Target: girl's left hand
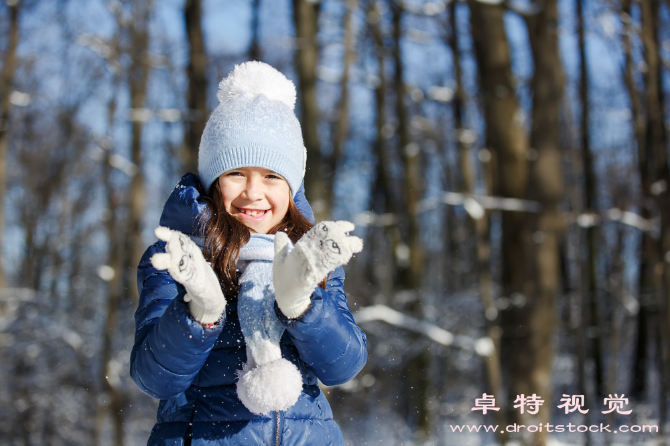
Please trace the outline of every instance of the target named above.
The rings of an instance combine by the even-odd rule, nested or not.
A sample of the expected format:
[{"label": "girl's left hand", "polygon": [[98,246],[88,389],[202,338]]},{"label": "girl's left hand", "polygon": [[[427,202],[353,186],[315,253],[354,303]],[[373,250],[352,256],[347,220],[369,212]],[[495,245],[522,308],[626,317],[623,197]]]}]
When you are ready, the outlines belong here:
[{"label": "girl's left hand", "polygon": [[285,233],[280,232],[275,235],[275,256],[273,266],[273,272],[276,300],[280,309],[288,318],[295,318],[301,315],[309,306],[311,294],[315,288],[327,275],[338,267],[347,263],[354,254],[361,251],[363,247],[362,239],[347,233],[354,230],[354,224],[347,221],[326,221],[318,224],[302,237],[294,247]]}]

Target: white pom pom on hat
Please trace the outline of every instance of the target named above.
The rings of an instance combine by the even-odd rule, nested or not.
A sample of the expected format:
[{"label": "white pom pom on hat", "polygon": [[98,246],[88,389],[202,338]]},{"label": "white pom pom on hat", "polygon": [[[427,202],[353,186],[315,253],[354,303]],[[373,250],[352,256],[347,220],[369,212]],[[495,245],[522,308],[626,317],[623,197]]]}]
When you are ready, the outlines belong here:
[{"label": "white pom pom on hat", "polygon": [[296,90],[294,84],[280,72],[269,65],[262,62],[254,61],[249,61],[236,66],[231,74],[225,78],[220,82],[217,97],[221,103],[236,96],[250,93],[255,97],[261,94],[265,95],[268,99],[276,100],[284,103],[292,110],[294,109],[296,100]]}]

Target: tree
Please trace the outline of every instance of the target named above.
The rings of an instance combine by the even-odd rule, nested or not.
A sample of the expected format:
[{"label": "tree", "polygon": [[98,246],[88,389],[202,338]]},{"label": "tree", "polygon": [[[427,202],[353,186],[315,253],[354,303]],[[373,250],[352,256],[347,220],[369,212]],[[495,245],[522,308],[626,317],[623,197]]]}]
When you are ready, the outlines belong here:
[{"label": "tree", "polygon": [[201,0],[187,0],[184,6],[184,18],[188,40],[189,60],[186,70],[188,81],[188,92],[187,97],[188,113],[184,122],[184,150],[183,154],[185,171],[190,172],[198,172],[197,157],[201,136],[204,130],[208,114],[207,103],[207,80],[206,75],[207,57],[202,26],[202,7]]},{"label": "tree", "polygon": [[[470,20],[481,91],[483,113],[486,124],[486,146],[491,154],[492,174],[492,191],[494,195],[511,198],[525,198],[528,186],[528,167],[527,162],[528,140],[521,123],[522,112],[517,101],[511,67],[511,57],[503,20],[504,8],[500,5],[493,5],[469,0]],[[501,354],[509,365],[509,395],[532,394],[528,375],[530,364],[524,363],[524,350],[530,338],[527,309],[516,307],[507,310],[500,315],[503,328]],[[523,213],[503,211],[502,218],[501,262],[502,266],[502,296],[527,296],[526,272],[523,261],[527,235]],[[508,421],[518,423],[525,422],[516,411],[508,410]]]},{"label": "tree", "polygon": [[[476,256],[476,271],[479,276],[479,291],[487,322],[487,333],[494,345],[494,350],[490,356],[485,359],[485,363],[490,391],[496,401],[504,401],[503,395],[500,355],[500,337],[501,329],[499,323],[498,312],[494,298],[491,267],[490,224],[490,212],[486,211],[481,216],[468,215],[474,226],[474,232]],[[469,139],[470,132],[465,125],[465,118],[466,95],[462,80],[461,51],[459,47],[459,32],[456,15],[456,2],[451,2],[448,12],[449,16],[448,31],[446,39],[452,55],[455,84],[452,107],[458,147],[458,162],[461,178],[460,190],[465,194],[474,195],[476,191],[476,171],[472,158],[471,149],[472,143]],[[483,179],[486,189],[486,195],[492,195],[490,163],[486,161],[482,163]],[[506,418],[504,411],[495,411],[494,415],[498,425],[507,425]],[[504,432],[496,432],[498,439],[503,445],[508,439],[508,435]]]},{"label": "tree", "polygon": [[[524,240],[528,254],[525,264],[529,266],[527,279],[529,283],[528,303],[519,312],[528,328],[528,333],[517,346],[523,353],[513,357],[515,371],[521,374],[525,383],[523,387],[513,381],[512,388],[526,390],[526,395],[535,393],[544,397],[548,401],[553,401],[552,370],[554,355],[554,337],[556,298],[560,291],[560,257],[559,250],[562,227],[559,205],[564,198],[564,192],[560,143],[560,110],[563,99],[564,78],[558,43],[558,17],[557,0],[543,0],[538,14],[526,18],[535,69],[532,82],[533,99],[530,144],[537,152],[537,159],[530,163],[529,182],[529,197],[541,203],[542,211],[538,214],[527,214],[530,236]],[[536,433],[534,444],[541,445],[546,444],[547,431]],[[539,416],[541,422],[548,423],[551,414],[549,410],[541,410]]]},{"label": "tree", "polygon": [[[0,73],[0,246],[2,243],[3,237],[3,233],[5,226],[5,198],[7,187],[7,163],[8,133],[10,114],[10,100],[16,68],[16,53],[19,40],[19,11],[22,3],[18,2],[11,4],[7,1],[7,7],[9,10],[9,26],[7,30],[7,45],[3,59],[2,70]],[[0,288],[7,286],[5,271],[0,258]]]},{"label": "tree", "polygon": [[305,191],[313,209],[317,221],[327,220],[330,211],[331,179],[333,172],[329,172],[321,151],[321,146],[318,135],[318,125],[320,114],[317,99],[317,67],[319,60],[318,19],[320,8],[320,3],[307,0],[293,0],[293,13],[297,46],[295,63],[298,76],[298,96],[304,143],[307,150],[307,161],[305,179]]},{"label": "tree", "polygon": [[[589,79],[588,60],[586,56],[584,15],[585,11],[585,0],[578,0],[576,5],[577,15],[577,29],[580,60],[580,102],[581,120],[580,125],[582,166],[584,178],[584,211],[595,215],[597,199],[596,194],[596,179],[593,162],[593,156],[590,145],[590,124]],[[597,266],[598,261],[597,248],[597,242],[598,234],[596,226],[592,225],[586,229],[586,241],[585,250],[586,261],[582,283],[583,295],[582,301],[583,321],[580,325],[580,331],[583,336],[583,326],[598,326],[598,318],[600,314],[599,304]],[[602,361],[602,338],[599,333],[594,333],[590,345],[591,356],[596,367],[594,372],[597,396],[605,395],[604,386],[604,373]],[[577,340],[580,349],[584,349],[582,342],[583,337]],[[583,360],[579,372],[584,375]]]}]

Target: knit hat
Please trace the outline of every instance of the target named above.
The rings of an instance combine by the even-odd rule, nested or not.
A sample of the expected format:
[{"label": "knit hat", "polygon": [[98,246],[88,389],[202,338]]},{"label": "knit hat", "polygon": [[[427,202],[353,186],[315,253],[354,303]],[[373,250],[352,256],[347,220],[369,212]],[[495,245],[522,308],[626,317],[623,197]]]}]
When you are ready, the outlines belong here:
[{"label": "knit hat", "polygon": [[222,173],[244,167],[261,167],[271,170],[285,178],[289,185],[293,196],[297,193],[305,173],[306,155],[300,124],[293,111],[296,99],[295,85],[277,70],[262,62],[250,61],[236,66],[232,72],[220,82],[217,96],[220,102],[208,120],[201,139],[198,164],[200,180],[207,191]]}]

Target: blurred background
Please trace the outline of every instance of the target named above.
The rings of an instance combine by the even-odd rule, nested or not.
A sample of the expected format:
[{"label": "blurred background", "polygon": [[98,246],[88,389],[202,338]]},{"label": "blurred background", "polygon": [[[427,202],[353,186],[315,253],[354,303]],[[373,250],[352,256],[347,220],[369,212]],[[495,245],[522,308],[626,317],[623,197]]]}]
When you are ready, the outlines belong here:
[{"label": "blurred background", "polygon": [[[0,445],[146,445],[158,403],[137,390],[128,373],[137,297],[136,266],[144,249],[152,242],[162,207],[173,186],[186,171],[196,172],[198,142],[210,111],[215,107],[218,82],[239,62],[262,59],[285,73],[298,87],[297,107],[308,152],[306,191],[318,219],[346,219],[355,222],[366,247],[346,268],[350,308],[368,336],[369,362],[352,382],[325,390],[349,445],[571,445],[662,444],[667,433],[670,360],[670,211],[668,148],[670,123],[670,1],[657,0],[3,0],[0,11]],[[525,424],[656,425],[659,433],[504,432],[512,423]],[[536,415],[514,407],[518,394],[545,400]],[[584,413],[557,407],[573,395],[584,395]],[[483,394],[494,396],[498,411],[472,411]],[[609,412],[604,397],[627,398],[620,412]],[[501,426],[486,432],[471,429],[480,425]]]}]

